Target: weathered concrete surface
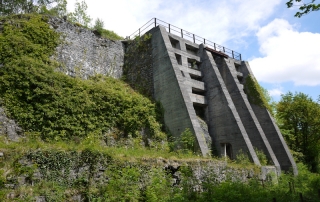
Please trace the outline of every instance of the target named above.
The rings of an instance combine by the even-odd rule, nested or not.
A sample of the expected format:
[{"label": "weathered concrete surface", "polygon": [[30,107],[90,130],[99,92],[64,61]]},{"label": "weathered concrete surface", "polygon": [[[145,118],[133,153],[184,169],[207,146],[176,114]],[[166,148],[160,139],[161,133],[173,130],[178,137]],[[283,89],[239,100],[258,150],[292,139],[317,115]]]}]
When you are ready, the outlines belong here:
[{"label": "weathered concrete surface", "polygon": [[126,81],[131,87],[139,92],[144,95],[150,97],[154,96],[153,88],[154,90],[153,83],[153,68],[152,70],[153,65],[152,46],[150,38],[141,37],[139,40],[135,40],[131,41],[125,43],[126,48],[124,65],[123,72]]},{"label": "weathered concrete surface", "polygon": [[208,122],[209,132],[213,140],[216,152],[221,155],[222,144],[228,143],[232,145],[232,153],[234,157],[241,151],[249,154],[253,161],[256,165],[260,165],[259,160],[255,152],[244,126],[233,102],[226,86],[211,53],[205,50],[203,45],[200,45],[200,51],[201,59],[202,63],[200,68],[204,76],[203,79],[206,85],[207,93],[206,95],[208,104],[208,115],[207,120]]},{"label": "weathered concrete surface", "polygon": [[[187,80],[190,79],[190,75],[185,71],[188,67],[187,56],[197,60],[201,59],[186,52],[185,40],[177,38],[179,43],[180,50],[172,46],[169,36],[164,27],[158,26],[160,27],[153,28],[150,32],[152,35],[153,59],[154,97],[156,100],[161,102],[164,109],[164,119],[166,125],[174,136],[180,136],[182,132],[189,128],[195,135],[200,150],[203,155],[209,155],[209,150],[203,132],[196,115],[190,95],[192,92],[191,86],[186,85]],[[171,38],[176,36],[170,35]]]},{"label": "weathered concrete surface", "polygon": [[220,58],[216,57],[216,62],[219,63],[218,68],[234,104],[239,115],[251,141],[253,147],[263,151],[266,156],[267,156],[269,161],[275,165],[279,172],[281,172],[279,163],[266,137],[264,132],[261,127],[254,112],[253,111],[245,93],[243,90],[243,85],[239,81],[238,77],[239,75],[236,69],[234,59],[230,59]]},{"label": "weathered concrete surface", "polygon": [[[265,134],[265,135],[269,142],[276,157],[277,158],[282,170],[288,170],[292,169],[294,173],[294,174],[298,174],[298,172],[296,164],[291,153],[278,127],[275,122],[275,121],[266,108],[250,103],[253,110]],[[248,62],[243,61],[240,66],[240,70],[243,75],[243,78],[244,82],[245,80],[249,75],[253,76],[253,74],[249,65]]]},{"label": "weathered concrete surface", "polygon": [[56,53],[53,57],[59,61],[62,65],[60,70],[71,76],[79,76],[83,78],[87,78],[90,76],[97,74],[109,75],[115,78],[120,78],[122,75],[122,70],[124,58],[124,48],[121,41],[115,41],[99,37],[94,34],[93,31],[87,29],[70,23],[64,19],[51,17],[48,22],[57,32],[61,33],[61,38],[63,43],[58,46],[56,50]]}]

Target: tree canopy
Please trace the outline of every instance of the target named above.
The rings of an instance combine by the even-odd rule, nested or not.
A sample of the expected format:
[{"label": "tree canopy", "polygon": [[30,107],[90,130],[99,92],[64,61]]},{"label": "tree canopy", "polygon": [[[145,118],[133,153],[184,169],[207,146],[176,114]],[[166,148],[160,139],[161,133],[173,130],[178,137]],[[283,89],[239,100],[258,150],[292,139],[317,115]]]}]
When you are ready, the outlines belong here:
[{"label": "tree canopy", "polygon": [[16,14],[35,13],[33,12],[42,13],[52,14],[54,15],[61,16],[66,15],[66,9],[67,1],[65,0],[0,0],[0,16],[4,16],[12,14]]},{"label": "tree canopy", "polygon": [[314,101],[307,95],[303,93],[294,93],[289,92],[283,96],[277,105],[277,116],[283,135],[287,142],[289,146],[293,151],[303,153],[302,161],[309,166],[309,169],[314,172],[319,171],[320,155],[320,104]]},{"label": "tree canopy", "polygon": [[[297,6],[301,6],[299,8],[300,12],[299,10],[295,15],[295,17],[299,17],[299,18],[304,15],[309,13],[310,12],[315,11],[319,11],[320,9],[320,4],[314,4],[315,0],[311,0],[311,2],[307,3],[303,3]],[[301,3],[302,0],[291,0],[286,3],[286,4],[288,8],[289,8],[293,7],[295,2],[297,3]]]}]

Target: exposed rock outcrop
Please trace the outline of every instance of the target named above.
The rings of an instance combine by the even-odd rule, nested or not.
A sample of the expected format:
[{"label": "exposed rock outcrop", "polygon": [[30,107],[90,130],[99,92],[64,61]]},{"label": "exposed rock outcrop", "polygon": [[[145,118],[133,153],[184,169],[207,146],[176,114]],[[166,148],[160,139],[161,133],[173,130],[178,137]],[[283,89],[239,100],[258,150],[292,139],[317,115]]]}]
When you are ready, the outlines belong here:
[{"label": "exposed rock outcrop", "polygon": [[0,109],[0,135],[5,135],[7,136],[9,140],[16,141],[22,136],[22,130],[14,120],[8,118],[6,114],[4,109],[1,106]]},{"label": "exposed rock outcrop", "polygon": [[56,55],[52,56],[61,64],[60,70],[71,76],[79,76],[83,78],[87,78],[93,75],[98,74],[108,75],[119,79],[122,75],[123,70],[122,70],[124,58],[124,47],[121,41],[114,41],[96,36],[93,31],[69,22],[65,19],[50,17],[49,22],[52,28],[61,34],[62,43],[56,48]]}]

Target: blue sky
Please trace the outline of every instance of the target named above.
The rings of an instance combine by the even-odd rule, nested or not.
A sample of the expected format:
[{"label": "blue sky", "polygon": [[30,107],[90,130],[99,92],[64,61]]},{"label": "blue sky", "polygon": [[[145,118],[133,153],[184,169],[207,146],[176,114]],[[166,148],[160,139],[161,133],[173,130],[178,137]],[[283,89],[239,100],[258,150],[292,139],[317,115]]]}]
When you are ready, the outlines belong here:
[{"label": "blue sky", "polygon": [[[320,11],[314,12],[300,18],[293,17],[299,6],[289,9],[285,7],[286,0],[163,0],[86,0],[88,7],[88,13],[94,20],[98,18],[103,19],[106,29],[112,30],[124,37],[131,34],[153,17],[157,18],[210,40],[241,53],[243,59],[248,61],[255,76],[261,85],[269,91],[275,101],[281,99],[280,95],[289,92],[304,92],[317,101],[320,94]],[[75,0],[68,0],[68,10],[73,12]],[[320,0],[316,0],[315,3],[320,3]]]}]

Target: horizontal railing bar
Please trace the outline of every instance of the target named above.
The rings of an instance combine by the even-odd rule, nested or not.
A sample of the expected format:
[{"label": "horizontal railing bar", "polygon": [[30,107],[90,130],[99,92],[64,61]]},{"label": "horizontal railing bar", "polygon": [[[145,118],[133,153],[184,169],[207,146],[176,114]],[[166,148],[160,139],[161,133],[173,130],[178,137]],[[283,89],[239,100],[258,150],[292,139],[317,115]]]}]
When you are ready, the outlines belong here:
[{"label": "horizontal railing bar", "polygon": [[199,44],[203,43],[208,46],[215,50],[220,51],[235,59],[239,58],[241,61],[241,54],[237,52],[215,43],[200,36],[194,34],[188,31],[182,29],[166,22],[156,18],[152,18],[139,29],[129,36],[129,38],[133,36],[134,38],[138,35],[140,34],[140,36],[144,34],[145,33],[144,31],[148,29],[151,25],[154,25],[154,27],[159,26],[159,25],[164,27],[169,33],[177,33],[176,35],[179,37],[185,38],[185,39],[189,40],[194,43],[199,42]]}]

